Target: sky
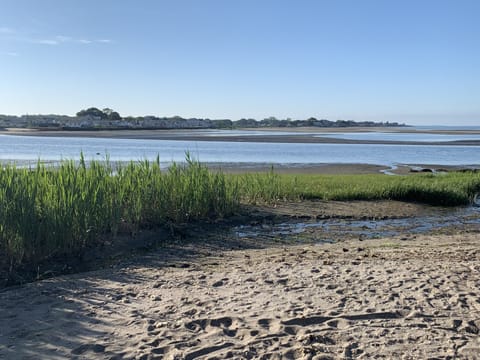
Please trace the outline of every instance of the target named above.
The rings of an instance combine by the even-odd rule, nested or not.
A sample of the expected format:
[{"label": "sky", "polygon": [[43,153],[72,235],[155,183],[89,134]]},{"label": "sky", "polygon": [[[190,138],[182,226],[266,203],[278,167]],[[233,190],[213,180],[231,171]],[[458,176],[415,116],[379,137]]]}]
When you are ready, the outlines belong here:
[{"label": "sky", "polygon": [[196,117],[215,119],[263,118],[268,117],[303,119],[307,118],[394,121],[416,125],[480,125],[480,0],[148,0],[0,0],[0,114],[73,114],[88,107],[112,108],[124,116],[140,116],[144,115]]}]

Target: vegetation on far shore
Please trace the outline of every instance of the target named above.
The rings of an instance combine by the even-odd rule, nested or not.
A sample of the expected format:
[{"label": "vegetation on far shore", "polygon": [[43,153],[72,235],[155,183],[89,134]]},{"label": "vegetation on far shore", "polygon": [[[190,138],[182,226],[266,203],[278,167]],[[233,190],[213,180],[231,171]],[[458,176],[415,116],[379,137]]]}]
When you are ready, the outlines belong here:
[{"label": "vegetation on far shore", "polygon": [[23,127],[45,129],[85,129],[89,130],[116,129],[139,129],[143,128],[166,129],[192,128],[209,129],[267,128],[276,127],[285,128],[308,127],[340,128],[349,127],[398,127],[407,125],[394,122],[357,121],[340,119],[334,121],[312,117],[305,119],[278,119],[273,116],[259,120],[251,118],[243,118],[238,120],[224,119],[192,118],[185,118],[178,116],[169,117],[145,116],[129,116],[123,117],[117,112],[109,108],[100,109],[93,107],[77,112],[75,117],[63,115],[24,115],[19,117],[15,116],[0,115],[0,126],[9,127]]},{"label": "vegetation on far shore", "polygon": [[480,173],[419,174],[408,176],[364,175],[280,175],[275,173],[231,175],[208,170],[205,166],[187,157],[187,163],[183,165],[173,165],[167,170],[161,170],[159,160],[152,162],[132,162],[126,165],[92,161],[87,164],[83,158],[79,162],[65,161],[57,167],[50,167],[39,163],[34,169],[17,168],[13,165],[6,165],[0,172],[0,268],[13,270],[21,264],[34,264],[56,256],[80,254],[87,248],[98,245],[107,239],[114,238],[120,230],[135,234],[139,229],[176,225],[196,221],[212,221],[229,216],[237,212],[241,204],[270,203],[308,199],[341,200],[371,200],[390,199],[421,202],[429,204],[451,206],[471,203],[480,189]]}]

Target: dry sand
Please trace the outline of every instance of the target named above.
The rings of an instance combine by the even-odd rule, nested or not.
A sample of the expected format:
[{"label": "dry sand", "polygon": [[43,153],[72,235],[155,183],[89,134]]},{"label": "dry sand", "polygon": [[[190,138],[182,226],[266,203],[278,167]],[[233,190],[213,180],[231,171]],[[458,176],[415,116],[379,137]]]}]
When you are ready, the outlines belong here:
[{"label": "dry sand", "polygon": [[122,267],[62,277],[9,289],[0,293],[0,359],[333,359],[368,358],[439,359],[450,358],[475,359],[480,355],[480,287],[479,234],[465,234],[450,236],[424,236],[355,241],[326,245],[308,245],[218,252],[214,251],[176,261],[174,256],[169,261],[158,260],[158,251]]}]

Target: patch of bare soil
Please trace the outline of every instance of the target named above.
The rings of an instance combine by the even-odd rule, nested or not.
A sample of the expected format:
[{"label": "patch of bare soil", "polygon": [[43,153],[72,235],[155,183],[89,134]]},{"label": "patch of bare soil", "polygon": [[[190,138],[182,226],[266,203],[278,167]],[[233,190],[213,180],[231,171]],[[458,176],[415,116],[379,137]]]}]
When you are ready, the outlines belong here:
[{"label": "patch of bare soil", "polygon": [[294,218],[297,217],[307,217],[320,219],[323,218],[341,218],[366,219],[398,218],[430,215],[433,213],[445,210],[447,208],[434,207],[426,205],[396,201],[389,201],[308,201],[277,203],[274,207],[268,206],[259,206],[256,208],[270,213]]}]

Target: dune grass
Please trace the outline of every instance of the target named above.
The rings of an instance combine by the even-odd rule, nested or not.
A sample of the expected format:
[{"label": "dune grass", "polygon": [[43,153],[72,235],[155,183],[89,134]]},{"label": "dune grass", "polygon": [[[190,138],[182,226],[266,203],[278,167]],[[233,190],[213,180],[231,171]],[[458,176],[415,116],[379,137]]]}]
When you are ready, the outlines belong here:
[{"label": "dune grass", "polygon": [[56,255],[81,253],[87,247],[97,245],[106,239],[115,237],[120,230],[135,234],[140,228],[166,226],[194,221],[208,221],[229,216],[237,211],[240,204],[273,203],[288,200],[317,199],[328,200],[371,200],[390,199],[421,202],[436,205],[455,205],[468,204],[480,190],[480,175],[472,173],[451,173],[444,175],[423,174],[401,177],[378,175],[279,175],[272,171],[266,174],[227,175],[221,172],[212,172],[205,166],[188,158],[185,165],[173,165],[167,170],[161,170],[159,160],[152,162],[145,161],[112,165],[108,162],[89,162],[88,167],[83,157],[79,162],[65,161],[55,168],[39,164],[33,169],[17,168],[13,165],[7,165],[0,172],[0,266],[12,269],[23,263],[33,264]]}]

